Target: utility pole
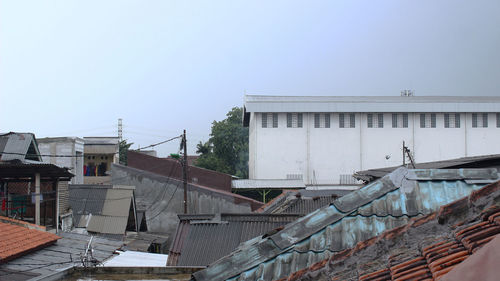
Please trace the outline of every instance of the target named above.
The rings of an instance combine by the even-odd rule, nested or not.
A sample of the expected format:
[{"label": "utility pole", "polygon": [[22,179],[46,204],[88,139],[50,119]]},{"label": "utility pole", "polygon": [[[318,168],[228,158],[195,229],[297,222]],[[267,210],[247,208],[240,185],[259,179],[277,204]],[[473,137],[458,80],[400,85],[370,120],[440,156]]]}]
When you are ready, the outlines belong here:
[{"label": "utility pole", "polygon": [[187,147],[186,134],[186,130],[184,130],[182,140],[183,148],[184,152],[183,159],[183,175],[184,195],[184,214],[187,214],[187,177],[188,164],[187,159]]}]

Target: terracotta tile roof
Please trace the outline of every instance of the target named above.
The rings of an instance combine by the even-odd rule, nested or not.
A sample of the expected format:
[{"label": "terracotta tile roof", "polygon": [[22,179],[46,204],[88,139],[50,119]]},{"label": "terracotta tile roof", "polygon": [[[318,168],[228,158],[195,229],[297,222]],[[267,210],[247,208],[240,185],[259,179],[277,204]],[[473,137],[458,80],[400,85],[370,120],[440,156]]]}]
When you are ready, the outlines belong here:
[{"label": "terracotta tile roof", "polygon": [[[318,279],[371,281],[378,280],[440,280],[449,272],[473,255],[485,245],[500,235],[500,181],[474,192],[469,196],[441,207],[439,211],[429,215],[413,219],[406,225],[385,232],[379,236],[359,243],[353,248],[345,250],[307,268],[294,273],[288,277],[280,279],[289,281]],[[490,270],[500,271],[496,268]]]},{"label": "terracotta tile roof", "polygon": [[1,264],[19,257],[33,251],[43,248],[56,242],[60,237],[54,234],[40,230],[41,228],[35,225],[12,219],[0,216],[0,264]]}]

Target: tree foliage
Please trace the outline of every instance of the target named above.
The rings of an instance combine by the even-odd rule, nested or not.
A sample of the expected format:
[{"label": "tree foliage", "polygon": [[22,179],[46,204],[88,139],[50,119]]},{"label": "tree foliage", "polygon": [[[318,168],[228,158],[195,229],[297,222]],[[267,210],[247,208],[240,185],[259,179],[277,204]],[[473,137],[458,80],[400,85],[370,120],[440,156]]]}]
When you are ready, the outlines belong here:
[{"label": "tree foliage", "polygon": [[243,112],[242,108],[235,107],[226,114],[227,118],[221,121],[213,121],[209,140],[204,143],[200,142],[197,146],[197,151],[200,155],[195,165],[199,167],[205,168],[233,175],[242,178],[248,178],[248,128],[242,126],[242,122]]},{"label": "tree foliage", "polygon": [[119,163],[122,165],[127,165],[127,153],[130,147],[131,145],[132,147],[133,143],[127,143],[127,140],[121,140],[119,144]]}]

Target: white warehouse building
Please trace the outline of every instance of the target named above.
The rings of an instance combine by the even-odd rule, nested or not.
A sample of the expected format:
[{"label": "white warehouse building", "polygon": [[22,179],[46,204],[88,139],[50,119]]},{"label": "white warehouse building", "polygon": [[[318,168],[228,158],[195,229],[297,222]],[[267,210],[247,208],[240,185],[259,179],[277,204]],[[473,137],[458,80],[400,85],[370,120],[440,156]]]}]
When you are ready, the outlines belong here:
[{"label": "white warehouse building", "polygon": [[275,96],[245,95],[244,112],[244,126],[249,126],[249,179],[302,179],[306,185],[324,185],[351,184],[353,172],[368,169],[403,165],[403,141],[410,151],[416,163],[443,160],[469,156],[500,154],[500,97],[458,96],[368,96],[361,97],[339,96]]}]

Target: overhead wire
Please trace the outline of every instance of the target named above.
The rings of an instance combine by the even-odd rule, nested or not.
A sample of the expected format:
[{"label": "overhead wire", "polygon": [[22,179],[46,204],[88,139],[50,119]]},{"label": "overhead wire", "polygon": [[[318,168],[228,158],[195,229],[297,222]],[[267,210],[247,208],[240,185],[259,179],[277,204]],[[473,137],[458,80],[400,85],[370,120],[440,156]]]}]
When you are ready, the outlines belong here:
[{"label": "overhead wire", "polygon": [[[31,154],[33,153],[28,154],[12,152],[0,152],[0,155],[16,155],[30,157],[38,156],[39,157],[60,157],[77,158],[75,157],[81,158],[85,157],[83,154],[79,155],[71,155],[51,154]],[[137,149],[131,149],[129,150],[135,151],[139,151],[143,149],[157,146],[171,141],[182,137],[182,135],[178,135],[180,136],[173,137],[164,141],[156,143]],[[119,150],[118,152],[110,153],[109,154],[119,154]]]}]

